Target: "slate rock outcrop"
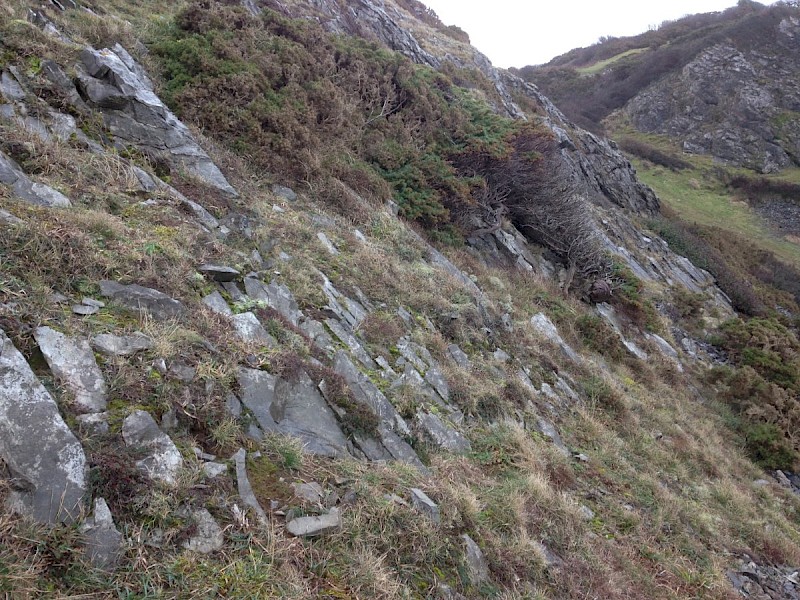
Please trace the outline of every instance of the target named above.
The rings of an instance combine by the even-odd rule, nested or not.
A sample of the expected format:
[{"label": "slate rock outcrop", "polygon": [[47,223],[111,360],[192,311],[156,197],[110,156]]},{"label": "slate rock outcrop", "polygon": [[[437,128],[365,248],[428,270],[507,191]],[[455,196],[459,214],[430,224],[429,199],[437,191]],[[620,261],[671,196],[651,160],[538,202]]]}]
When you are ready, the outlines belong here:
[{"label": "slate rock outcrop", "polygon": [[105,410],[107,399],[107,388],[103,375],[96,362],[90,344],[85,340],[71,338],[49,327],[38,327],[34,334],[36,340],[52,372],[67,388],[72,393],[75,405],[83,413],[98,413]]},{"label": "slate rock outcrop", "polygon": [[174,168],[184,171],[226,194],[234,197],[238,195],[218,168],[196,141],[188,129],[164,104],[153,90],[153,85],[142,68],[121,45],[117,44],[112,49],[106,48],[99,50],[87,48],[82,51],[78,68],[78,87],[84,101],[92,108],[98,109],[115,139],[121,144],[134,146],[155,160],[165,162]]},{"label": "slate rock outcrop", "polygon": [[0,329],[0,456],[10,476],[12,489],[8,503],[12,510],[43,522],[72,522],[79,516],[88,487],[85,453],[79,442],[66,425],[53,398],[37,378],[24,358],[4,332]]},{"label": "slate rock outcrop", "polygon": [[20,199],[33,204],[48,207],[68,207],[72,204],[69,198],[47,185],[32,181],[10,157],[0,151],[0,182],[10,187],[14,195]]},{"label": "slate rock outcrop", "polygon": [[185,313],[185,307],[178,301],[157,290],[141,286],[137,284],[125,285],[112,281],[100,281],[101,294],[106,297],[129,309],[147,313],[159,319],[176,319],[182,317]]}]

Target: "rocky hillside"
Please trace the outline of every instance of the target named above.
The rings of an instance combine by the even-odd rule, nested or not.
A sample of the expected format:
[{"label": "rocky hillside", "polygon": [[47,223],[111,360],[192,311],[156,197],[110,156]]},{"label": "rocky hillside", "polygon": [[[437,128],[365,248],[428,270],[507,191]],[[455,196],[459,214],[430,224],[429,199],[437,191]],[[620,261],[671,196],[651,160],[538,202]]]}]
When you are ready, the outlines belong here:
[{"label": "rocky hillside", "polygon": [[570,118],[596,129],[601,128],[601,121],[613,111],[620,109],[631,125],[641,132],[663,134],[679,141],[685,152],[712,156],[725,164],[746,167],[762,173],[771,173],[800,164],[800,90],[797,83],[800,70],[800,12],[796,5],[781,2],[767,7],[753,2],[742,2],[725,12],[693,16],[664,24],[657,30],[630,38],[608,39],[595,46],[571,52],[541,67],[525,67],[520,73],[539,86],[565,109]]},{"label": "rocky hillside", "polygon": [[800,352],[790,308],[742,321],[717,280],[644,226],[658,221],[659,201],[613,144],[573,125],[529,82],[493,68],[456,27],[447,27],[416,1],[123,3],[113,0],[37,3],[17,0],[0,7],[0,588],[8,598],[797,598],[800,593],[800,480],[797,476]]}]

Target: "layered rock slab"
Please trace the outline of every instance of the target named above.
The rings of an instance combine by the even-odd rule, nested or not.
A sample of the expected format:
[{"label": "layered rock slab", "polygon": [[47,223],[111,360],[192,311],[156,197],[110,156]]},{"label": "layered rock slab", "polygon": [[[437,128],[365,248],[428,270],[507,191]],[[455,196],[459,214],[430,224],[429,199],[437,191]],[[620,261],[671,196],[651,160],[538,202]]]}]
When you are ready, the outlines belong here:
[{"label": "layered rock slab", "polygon": [[326,456],[341,456],[347,454],[347,440],[341,430],[335,416],[313,382],[306,373],[301,373],[291,381],[279,378],[263,371],[241,368],[238,377],[242,402],[253,414],[263,431],[275,431],[296,437],[303,442],[307,451]]},{"label": "layered rock slab", "polygon": [[71,207],[71,201],[65,196],[56,190],[46,185],[31,180],[11,158],[0,151],[0,183],[9,186],[16,197],[29,203],[47,207]]},{"label": "layered rock slab", "polygon": [[12,510],[43,522],[73,522],[79,515],[88,486],[86,478],[86,459],[83,449],[60,415],[56,402],[37,378],[24,358],[4,332],[0,329],[0,457],[9,471],[12,487],[8,503]]},{"label": "layered rock slab", "polygon": [[82,51],[78,68],[78,85],[87,104],[100,111],[107,127],[118,141],[138,148],[155,159],[165,161],[171,166],[198,178],[206,184],[234,197],[238,195],[215,164],[197,142],[187,128],[166,106],[154,92],[152,83],[143,70],[121,45],[117,44],[111,49],[96,50],[89,47]]},{"label": "layered rock slab", "polygon": [[106,410],[107,396],[107,387],[101,371],[97,364],[90,346],[86,340],[73,339],[49,327],[40,327],[35,330],[34,336],[53,374],[61,381],[74,396],[74,403],[81,412],[90,413],[98,413]]},{"label": "layered rock slab", "polygon": [[180,319],[187,311],[182,303],[157,290],[141,286],[137,284],[125,285],[114,281],[104,280],[99,283],[101,295],[108,298],[129,309],[149,314],[159,319]]},{"label": "layered rock slab", "polygon": [[127,446],[141,448],[147,451],[147,456],[136,463],[138,468],[145,473],[152,479],[171,485],[175,484],[178,473],[183,465],[182,455],[171,439],[161,431],[152,416],[147,411],[137,410],[130,415],[123,421],[122,435]]}]

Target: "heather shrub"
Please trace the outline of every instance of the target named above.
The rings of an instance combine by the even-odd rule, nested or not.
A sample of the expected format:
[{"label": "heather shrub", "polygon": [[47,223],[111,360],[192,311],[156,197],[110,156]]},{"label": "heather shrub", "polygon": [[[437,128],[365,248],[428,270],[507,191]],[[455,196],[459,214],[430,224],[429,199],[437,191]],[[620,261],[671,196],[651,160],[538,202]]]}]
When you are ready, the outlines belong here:
[{"label": "heather shrub", "polygon": [[742,417],[741,431],[745,439],[747,448],[754,460],[766,468],[792,469],[800,454],[800,378],[800,345],[794,333],[773,319],[754,318],[747,321],[734,319],[724,323],[720,329],[721,335],[716,341],[727,353],[738,368],[722,376],[724,387],[724,397]]},{"label": "heather shrub", "polygon": [[657,148],[637,139],[629,137],[625,137],[619,143],[620,148],[624,151],[628,153],[644,159],[654,164],[666,167],[674,171],[678,171],[691,168],[691,164],[675,156],[665,153]]}]

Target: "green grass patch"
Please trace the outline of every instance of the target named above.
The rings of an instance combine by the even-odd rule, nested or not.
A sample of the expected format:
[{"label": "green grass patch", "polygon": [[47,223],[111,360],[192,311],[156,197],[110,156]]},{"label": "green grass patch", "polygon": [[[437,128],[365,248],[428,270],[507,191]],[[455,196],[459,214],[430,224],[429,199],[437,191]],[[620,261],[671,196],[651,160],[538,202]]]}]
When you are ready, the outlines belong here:
[{"label": "green grass patch", "polygon": [[594,75],[601,72],[611,65],[625,58],[639,54],[646,51],[648,48],[635,48],[618,54],[607,59],[599,61],[588,66],[575,68],[576,70],[581,76],[586,77]]}]

